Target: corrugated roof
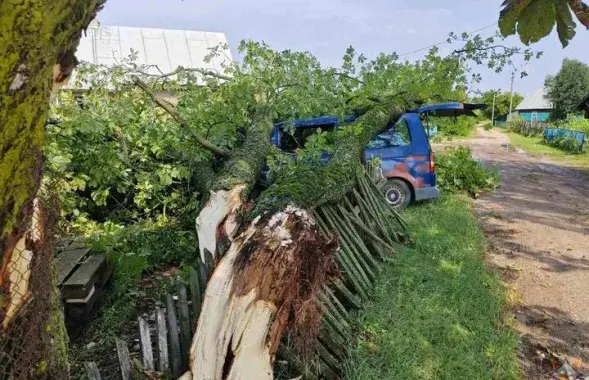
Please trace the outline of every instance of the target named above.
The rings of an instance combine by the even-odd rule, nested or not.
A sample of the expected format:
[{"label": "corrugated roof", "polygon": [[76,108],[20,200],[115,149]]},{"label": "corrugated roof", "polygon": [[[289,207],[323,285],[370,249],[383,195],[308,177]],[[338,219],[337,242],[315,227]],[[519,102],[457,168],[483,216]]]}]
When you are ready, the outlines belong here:
[{"label": "corrugated roof", "polygon": [[131,54],[131,49],[137,52],[136,64],[158,66],[148,69],[149,73],[157,74],[161,72],[168,73],[180,66],[188,68],[200,68],[222,72],[224,67],[232,63],[232,56],[228,47],[221,50],[220,55],[212,58],[209,62],[205,62],[205,58],[211,51],[210,49],[222,45],[227,46],[227,39],[224,33],[207,32],[201,31],[145,28],[120,26],[105,26],[92,23],[87,31],[86,36],[82,35],[76,54],[79,61],[83,61],[110,66],[115,65]]},{"label": "corrugated roof", "polygon": [[546,93],[544,88],[537,88],[527,95],[524,100],[514,109],[518,111],[525,110],[549,110],[553,109],[550,101],[545,98]]}]

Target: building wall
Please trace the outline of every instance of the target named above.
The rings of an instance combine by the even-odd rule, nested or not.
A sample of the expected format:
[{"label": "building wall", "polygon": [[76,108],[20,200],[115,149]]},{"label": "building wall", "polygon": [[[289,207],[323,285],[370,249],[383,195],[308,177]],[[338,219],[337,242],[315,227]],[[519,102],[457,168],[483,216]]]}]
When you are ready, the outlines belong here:
[{"label": "building wall", "polygon": [[518,114],[521,119],[528,121],[538,121],[545,122],[549,121],[551,115],[551,111],[541,110],[536,111],[534,110],[524,110],[522,111],[518,111]]}]

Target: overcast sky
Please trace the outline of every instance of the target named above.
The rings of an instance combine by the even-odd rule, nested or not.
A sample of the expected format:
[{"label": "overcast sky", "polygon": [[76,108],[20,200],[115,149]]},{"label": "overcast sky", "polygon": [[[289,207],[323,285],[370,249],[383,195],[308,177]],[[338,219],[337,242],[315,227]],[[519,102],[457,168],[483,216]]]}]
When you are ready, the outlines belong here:
[{"label": "overcast sky", "polygon": [[[236,49],[240,40],[249,39],[266,42],[274,48],[309,51],[327,65],[338,65],[347,46],[351,45],[370,58],[381,52],[397,52],[404,59],[412,60],[421,58],[426,51],[405,54],[445,40],[449,32],[475,31],[497,22],[500,0],[459,0],[442,2],[434,0],[411,1],[395,0],[182,0],[107,0],[106,7],[97,16],[102,25],[130,26],[224,32],[227,36],[232,51],[237,59]],[[589,31],[579,27],[575,38],[564,51],[554,34],[532,47],[545,52],[543,58],[528,63],[526,69],[530,76],[521,79],[516,75],[515,90],[524,94],[542,85],[546,75],[558,71],[563,58],[567,57],[589,62]],[[509,88],[509,72],[496,74],[482,68],[483,82],[479,85],[480,89]],[[494,34],[495,27],[490,27],[480,32],[484,38]],[[449,52],[453,48],[444,43],[440,48],[442,52]],[[510,38],[507,43],[522,46],[518,39]],[[516,66],[520,68],[523,62],[518,62]]]}]

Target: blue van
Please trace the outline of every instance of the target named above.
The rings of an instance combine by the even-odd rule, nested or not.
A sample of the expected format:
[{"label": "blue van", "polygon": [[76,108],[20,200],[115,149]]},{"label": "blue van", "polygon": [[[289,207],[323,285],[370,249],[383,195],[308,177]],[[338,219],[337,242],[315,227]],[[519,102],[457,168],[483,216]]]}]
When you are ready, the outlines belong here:
[{"label": "blue van", "polygon": [[[363,158],[365,162],[375,158],[379,159],[381,165],[380,169],[385,181],[380,187],[383,195],[389,204],[399,209],[403,209],[413,202],[435,198],[439,196],[440,192],[436,185],[436,179],[434,158],[429,141],[429,131],[424,126],[421,120],[427,120],[428,116],[445,116],[449,117],[462,115],[477,116],[473,111],[485,107],[480,104],[450,103],[423,106],[405,113],[395,122],[390,124],[385,130],[368,143],[365,149]],[[358,116],[349,116],[342,119],[334,116],[322,117],[281,122],[274,125],[271,137],[273,145],[287,152],[293,151],[297,148],[303,146],[306,138],[320,129],[324,131],[332,130],[356,120]],[[294,126],[294,134],[285,133],[284,129],[287,125]],[[326,152],[323,157],[324,162],[330,158]]]}]

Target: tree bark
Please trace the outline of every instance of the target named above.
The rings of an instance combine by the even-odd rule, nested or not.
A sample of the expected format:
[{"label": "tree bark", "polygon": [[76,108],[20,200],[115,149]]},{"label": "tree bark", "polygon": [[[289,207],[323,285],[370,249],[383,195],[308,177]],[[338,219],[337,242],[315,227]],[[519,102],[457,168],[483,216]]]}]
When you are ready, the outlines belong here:
[{"label": "tree bark", "polygon": [[302,349],[317,336],[319,323],[322,314],[317,301],[317,295],[335,271],[334,266],[337,243],[321,234],[314,217],[307,211],[341,199],[353,188],[364,147],[371,138],[399,116],[404,108],[398,103],[387,102],[376,106],[356,121],[356,128],[339,138],[329,162],[325,167],[309,166],[286,172],[269,188],[262,193],[251,215],[254,219],[232,243],[226,255],[215,270],[208,284],[202,309],[190,353],[190,367],[193,379],[273,379],[272,365],[278,344],[287,330],[299,333],[299,345]]},{"label": "tree bark", "polygon": [[[30,262],[34,262],[36,253],[43,251],[44,237],[39,234],[43,231],[43,219],[39,217],[35,201],[42,177],[42,152],[46,122],[51,92],[68,79],[76,63],[74,53],[81,35],[101,7],[104,0],[34,0],[26,2],[9,0],[0,3],[0,43],[4,55],[0,63],[0,244],[2,264],[0,271],[0,329],[7,330],[31,294],[29,285],[37,274],[32,272]],[[16,277],[17,267],[22,273]],[[48,282],[45,287],[56,286]]]},{"label": "tree bark", "polygon": [[264,115],[263,111],[259,111],[247,132],[244,143],[230,154],[229,159],[224,165],[221,171],[210,185],[209,190],[210,194],[208,200],[196,219],[196,228],[198,236],[199,246],[202,262],[206,261],[205,249],[209,251],[215,260],[219,259],[229,245],[219,246],[220,241],[230,243],[238,230],[239,224],[238,217],[250,191],[257,181],[271,147],[270,136],[272,125]]}]

